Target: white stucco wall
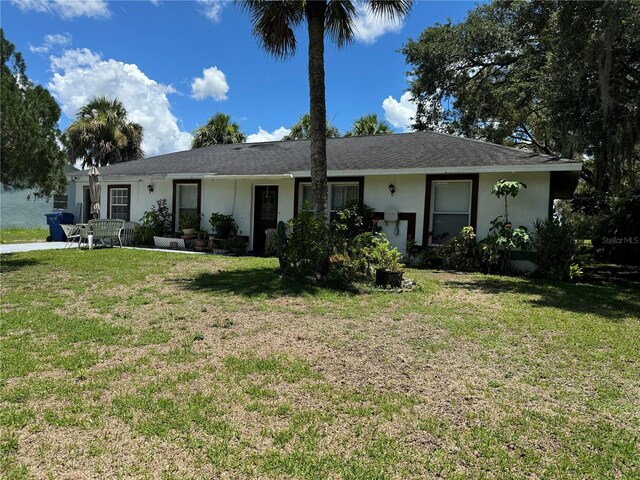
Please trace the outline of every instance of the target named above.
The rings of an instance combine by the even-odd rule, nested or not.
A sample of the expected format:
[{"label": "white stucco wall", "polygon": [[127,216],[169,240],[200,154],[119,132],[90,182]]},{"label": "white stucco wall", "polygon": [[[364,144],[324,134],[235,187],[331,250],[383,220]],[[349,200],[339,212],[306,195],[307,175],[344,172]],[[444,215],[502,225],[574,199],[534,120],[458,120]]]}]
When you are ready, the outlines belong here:
[{"label": "white stucco wall", "polygon": [[[203,214],[201,228],[212,231],[208,220],[212,212],[216,212],[233,215],[239,228],[238,234],[249,236],[251,242],[253,235],[253,198],[254,187],[260,185],[278,186],[279,190],[278,199],[278,221],[286,221],[293,217],[294,179],[254,179],[240,180],[226,179],[201,179],[201,210]],[[131,185],[131,206],[130,217],[131,221],[138,222],[145,212],[149,210],[161,199],[166,199],[169,209],[173,209],[173,179],[146,178],[136,179],[129,178],[116,180],[106,179],[100,179],[101,191],[101,207],[100,218],[108,218],[107,199],[109,185]],[[82,199],[83,188],[88,186],[88,182],[75,182],[76,198]],[[149,193],[147,185],[153,185],[153,192]]]},{"label": "white stucco wall", "polygon": [[[425,175],[383,175],[381,176],[366,176],[364,184],[364,203],[374,208],[380,213],[390,209],[395,209],[400,213],[416,213],[416,238],[420,244],[423,233],[426,179]],[[408,222],[402,219],[398,224],[399,230],[396,236],[394,223],[380,222],[380,226],[392,245],[404,252],[406,248],[406,242]],[[392,197],[388,187],[390,183],[394,185],[396,191]]]},{"label": "white stucco wall", "polygon": [[[253,238],[253,203],[254,187],[258,185],[275,185],[279,186],[278,205],[278,221],[286,221],[293,217],[294,201],[294,179],[203,179],[201,193],[202,227],[210,231],[208,220],[211,213],[216,212],[233,215],[239,227],[239,234]],[[528,186],[515,198],[509,198],[510,217],[514,224],[530,227],[534,220],[548,216],[549,172],[525,172],[513,174],[497,173],[483,173],[478,176],[477,235],[481,240],[489,233],[489,222],[504,212],[504,201],[490,194],[493,185],[502,178],[524,182]],[[415,230],[417,243],[421,245],[424,227],[424,213],[426,178],[423,174],[409,175],[374,175],[364,177],[364,202],[380,213],[393,208],[400,213],[416,213],[416,226]],[[101,179],[101,218],[107,218],[107,197],[108,185],[131,185],[131,220],[136,221],[160,199],[166,198],[170,209],[173,204],[173,180],[147,177],[112,180]],[[395,224],[380,221],[380,225],[392,244],[404,253],[406,247],[407,221],[401,220],[399,224],[399,234],[395,235]],[[83,186],[87,186],[89,182],[75,182],[77,203],[82,201]],[[393,196],[389,192],[389,184],[393,184],[396,190]],[[149,194],[147,187],[151,183],[155,190]]]},{"label": "white stucco wall", "polygon": [[547,218],[548,214],[549,185],[550,177],[549,172],[521,172],[512,174],[497,173],[485,174],[479,174],[479,181],[477,215],[477,234],[479,239],[485,238],[488,234],[490,226],[489,222],[498,216],[504,214],[504,199],[499,199],[490,193],[494,184],[501,179],[522,182],[527,185],[527,189],[522,189],[516,198],[508,197],[509,218],[515,226],[522,225],[530,229],[535,220]]}]

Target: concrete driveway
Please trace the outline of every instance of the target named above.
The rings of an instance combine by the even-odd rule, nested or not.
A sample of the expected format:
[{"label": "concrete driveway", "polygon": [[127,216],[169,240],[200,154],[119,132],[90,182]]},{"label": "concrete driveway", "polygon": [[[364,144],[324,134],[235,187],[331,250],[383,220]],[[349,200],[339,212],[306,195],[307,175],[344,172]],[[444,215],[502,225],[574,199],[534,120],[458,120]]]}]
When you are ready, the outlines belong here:
[{"label": "concrete driveway", "polygon": [[41,243],[28,243],[6,244],[0,244],[0,254],[13,253],[25,252],[41,250],[63,249],[67,242],[43,242]]}]

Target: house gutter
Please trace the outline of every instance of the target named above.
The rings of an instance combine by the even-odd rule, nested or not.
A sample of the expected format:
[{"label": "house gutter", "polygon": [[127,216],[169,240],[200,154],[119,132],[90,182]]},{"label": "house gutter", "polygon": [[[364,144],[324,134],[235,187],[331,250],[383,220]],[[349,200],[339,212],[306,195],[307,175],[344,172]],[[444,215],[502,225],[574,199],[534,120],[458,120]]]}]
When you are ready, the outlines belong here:
[{"label": "house gutter", "polygon": [[[446,174],[496,173],[536,172],[559,171],[574,171],[578,172],[582,170],[582,162],[570,162],[572,163],[550,164],[521,165],[482,166],[478,167],[448,167],[426,168],[385,169],[329,170],[328,176],[369,176],[392,175],[407,175],[416,174],[423,175]],[[294,171],[292,174],[294,178],[307,178],[311,175],[309,171]]]},{"label": "house gutter", "polygon": [[[209,179],[246,180],[293,179],[293,174],[275,174],[253,175],[227,175],[205,174],[175,173],[177,174],[121,174],[117,175],[109,174],[101,175],[100,177],[115,179],[119,179],[131,181],[141,181],[142,178],[161,179],[171,179],[176,180],[185,179]],[[88,181],[88,176],[85,172],[79,173],[71,173],[65,175],[72,181]]]}]

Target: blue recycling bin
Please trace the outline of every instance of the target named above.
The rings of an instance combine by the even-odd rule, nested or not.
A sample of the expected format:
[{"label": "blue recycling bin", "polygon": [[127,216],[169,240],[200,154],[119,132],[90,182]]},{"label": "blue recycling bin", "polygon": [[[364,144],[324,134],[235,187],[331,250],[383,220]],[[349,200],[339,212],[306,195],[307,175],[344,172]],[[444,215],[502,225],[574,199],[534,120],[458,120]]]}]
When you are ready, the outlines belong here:
[{"label": "blue recycling bin", "polygon": [[66,241],[66,236],[60,225],[65,224],[73,224],[75,217],[73,213],[65,212],[52,212],[54,213],[45,214],[49,227],[50,233],[50,237],[46,240],[51,241]]}]

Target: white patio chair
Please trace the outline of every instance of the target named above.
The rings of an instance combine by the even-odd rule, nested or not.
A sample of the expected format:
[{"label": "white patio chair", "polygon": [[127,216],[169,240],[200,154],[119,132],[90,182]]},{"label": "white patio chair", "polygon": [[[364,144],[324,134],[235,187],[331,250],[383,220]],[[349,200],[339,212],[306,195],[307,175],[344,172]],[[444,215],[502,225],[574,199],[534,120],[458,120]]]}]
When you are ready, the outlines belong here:
[{"label": "white patio chair", "polygon": [[73,244],[76,241],[80,242],[80,228],[78,225],[70,224],[62,224],[60,225],[65,235],[67,240],[65,244],[65,248],[70,248]]}]

